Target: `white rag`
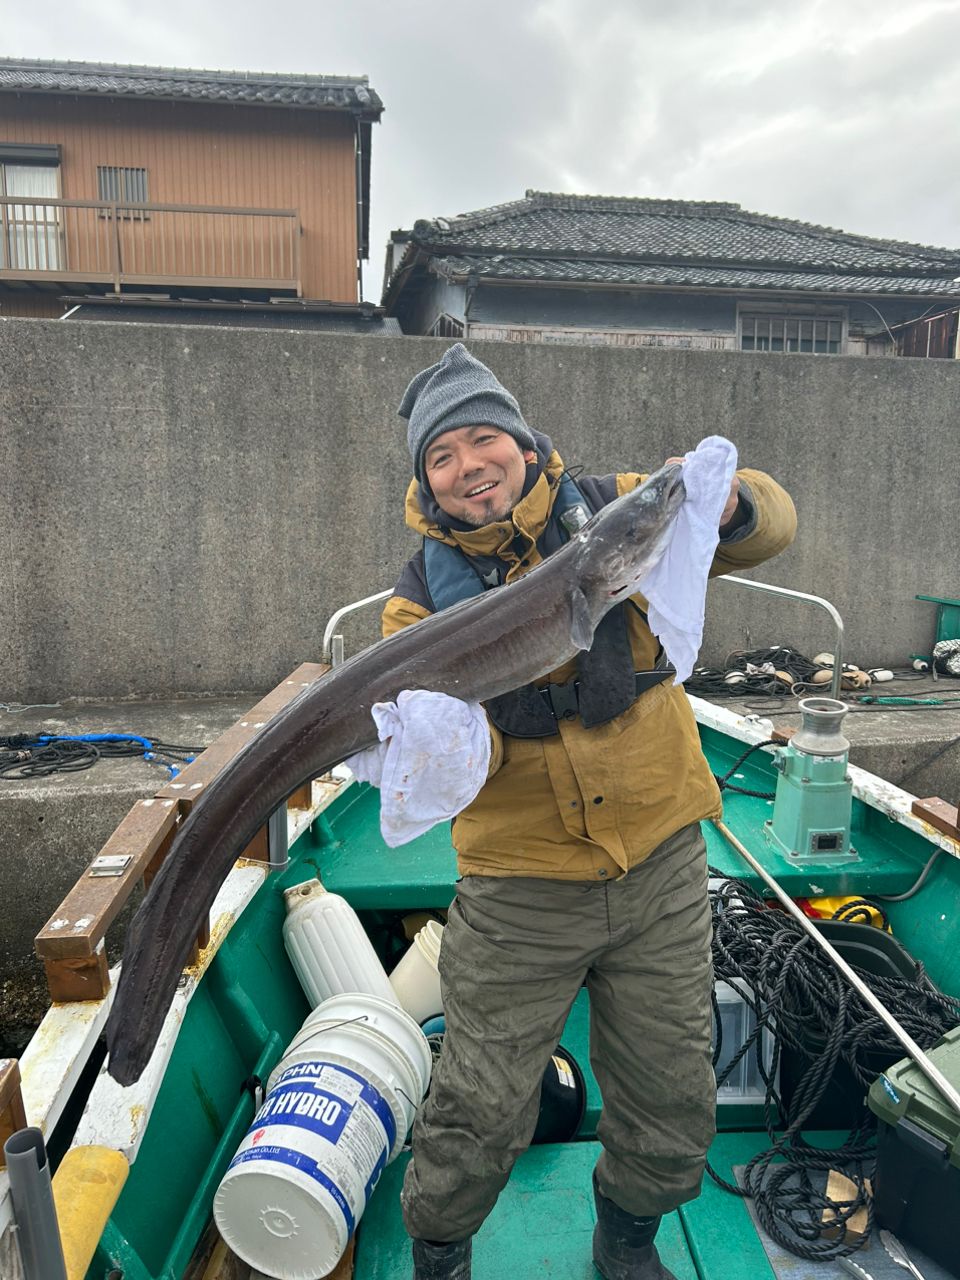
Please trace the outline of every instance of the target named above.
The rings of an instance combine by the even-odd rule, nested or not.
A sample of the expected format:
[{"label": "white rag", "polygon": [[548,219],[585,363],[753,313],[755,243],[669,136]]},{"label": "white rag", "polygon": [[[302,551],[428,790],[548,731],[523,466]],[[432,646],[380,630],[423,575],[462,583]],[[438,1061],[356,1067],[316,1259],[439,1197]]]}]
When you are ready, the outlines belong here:
[{"label": "white rag", "polygon": [[396,702],[375,703],[372,710],[380,742],[345,761],[356,777],[381,789],[381,834],[391,849],[414,839],[440,822],[451,819],[471,803],[487,779],[492,741],[486,715],[479,703],[469,703],[443,693],[419,690],[399,692]]},{"label": "white rag", "polygon": [[707,582],[719,539],[719,521],[729,495],[737,463],[737,451],[732,443],[720,436],[709,436],[684,457],[683,475],[686,497],[674,522],[665,553],[640,582],[639,590],[649,603],[648,622],[677,671],[674,684],[681,684],[691,673],[702,643]]}]

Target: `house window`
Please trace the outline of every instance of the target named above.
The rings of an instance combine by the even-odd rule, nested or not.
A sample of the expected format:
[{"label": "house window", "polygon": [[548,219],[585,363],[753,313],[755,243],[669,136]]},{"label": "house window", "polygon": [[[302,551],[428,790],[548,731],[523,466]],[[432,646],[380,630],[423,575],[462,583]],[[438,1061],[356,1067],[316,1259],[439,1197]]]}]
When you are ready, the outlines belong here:
[{"label": "house window", "polygon": [[444,313],[439,316],[429,330],[427,336],[446,338],[462,338],[464,334],[464,323]]},{"label": "house window", "polygon": [[843,319],[835,314],[797,314],[765,312],[743,312],[739,316],[740,338],[740,350],[747,351],[798,353],[841,354],[843,345]]},{"label": "house window", "polygon": [[[147,203],[147,170],[143,168],[112,166],[97,166],[98,198],[103,201],[115,202],[119,205],[118,218],[145,221],[150,216],[145,211],[124,206],[133,206]],[[112,217],[111,211],[101,210],[101,217]]]},{"label": "house window", "polygon": [[30,147],[22,144],[0,144],[0,268],[15,270],[54,271],[61,267],[60,210],[58,206],[40,203],[45,198],[59,199],[60,195],[59,176],[59,146]]}]

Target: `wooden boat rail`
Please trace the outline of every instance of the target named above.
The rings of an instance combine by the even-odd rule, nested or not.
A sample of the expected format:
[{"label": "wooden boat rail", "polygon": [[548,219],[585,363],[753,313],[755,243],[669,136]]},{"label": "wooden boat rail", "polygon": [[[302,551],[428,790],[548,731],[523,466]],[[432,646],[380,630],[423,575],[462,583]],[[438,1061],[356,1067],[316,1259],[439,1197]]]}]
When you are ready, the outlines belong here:
[{"label": "wooden boat rail", "polygon": [[18,1061],[12,1058],[0,1058],[0,1169],[5,1168],[5,1155],[3,1149],[5,1142],[15,1133],[26,1127],[27,1123],[21,1089],[21,1078]]},{"label": "wooden boat rail", "polygon": [[[136,885],[142,880],[147,885],[160,868],[180,824],[207,787],[274,714],[281,710],[306,687],[330,668],[324,663],[302,664],[153,796],[136,802],[37,935],[34,947],[44,966],[51,1000],[58,1002],[101,1000],[111,989],[104,942],[107,930],[123,909]],[[271,862],[271,824],[261,829],[241,856],[256,861]],[[310,809],[312,788],[309,782],[288,798],[286,809]],[[209,920],[197,940],[197,952],[209,942]]]}]

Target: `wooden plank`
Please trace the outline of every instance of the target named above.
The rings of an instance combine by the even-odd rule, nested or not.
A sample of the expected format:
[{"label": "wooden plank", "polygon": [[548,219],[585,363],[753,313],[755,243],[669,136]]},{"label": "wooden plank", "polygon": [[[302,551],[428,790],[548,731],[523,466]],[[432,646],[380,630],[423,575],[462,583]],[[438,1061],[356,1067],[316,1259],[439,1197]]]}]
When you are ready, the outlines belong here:
[{"label": "wooden plank", "polygon": [[311,808],[312,804],[312,785],[308,782],[299,788],[290,795],[287,800],[288,809],[293,809],[302,810]]},{"label": "wooden plank", "polygon": [[[36,953],[44,958],[93,956],[107,929],[120,912],[133,888],[144,874],[154,856],[173,831],[178,820],[176,803],[147,799],[136,803],[110,837],[97,856],[38,934],[35,941]],[[121,874],[114,876],[91,874],[97,862],[104,857],[128,859]]]},{"label": "wooden plank", "polygon": [[775,741],[781,743],[787,743],[793,736],[797,732],[797,728],[787,727],[775,727],[771,734],[771,738]]},{"label": "wooden plank", "polygon": [[304,688],[329,670],[328,664],[304,663],[268,694],[189,765],[173,780],[156,793],[158,798],[177,800],[182,812],[186,813],[205,788],[274,715],[290,703]]},{"label": "wooden plank", "polygon": [[[217,1233],[211,1242],[208,1231],[201,1243],[206,1252],[204,1270],[200,1270],[199,1247],[193,1264],[185,1275],[184,1280],[250,1280],[255,1273],[250,1266],[235,1255]],[[334,1270],[328,1274],[327,1280],[353,1280],[354,1266],[355,1237],[351,1239],[344,1254]]]},{"label": "wooden plank", "polygon": [[957,805],[952,805],[937,796],[923,799],[914,799],[911,808],[912,813],[942,833],[960,841],[960,817]]},{"label": "wooden plank", "polygon": [[110,982],[105,950],[101,949],[93,955],[76,957],[64,956],[52,957],[44,955],[43,960],[50,997],[55,1002],[71,1002],[103,999],[109,990]]},{"label": "wooden plank", "polygon": [[0,1058],[0,1168],[6,1167],[3,1152],[3,1144],[15,1133],[27,1126],[27,1122],[21,1092],[21,1078],[17,1058]]},{"label": "wooden plank", "polygon": [[[822,1224],[821,1233],[826,1239],[843,1239],[847,1241],[859,1240],[870,1231],[870,1224],[867,1206],[863,1204],[842,1225],[838,1220],[838,1212],[828,1207],[823,1210],[821,1220]],[[828,1174],[826,1198],[839,1204],[851,1203],[856,1199],[858,1192],[856,1184],[841,1171],[832,1168]],[[865,1183],[868,1196],[873,1192],[871,1183],[868,1178]]]}]

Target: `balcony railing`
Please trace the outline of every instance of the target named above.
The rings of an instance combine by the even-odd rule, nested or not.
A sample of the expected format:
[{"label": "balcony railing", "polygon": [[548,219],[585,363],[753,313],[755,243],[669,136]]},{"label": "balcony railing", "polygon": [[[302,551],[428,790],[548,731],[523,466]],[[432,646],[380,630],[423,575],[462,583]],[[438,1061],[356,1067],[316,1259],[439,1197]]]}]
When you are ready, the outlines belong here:
[{"label": "balcony railing", "polygon": [[301,294],[300,223],[297,210],[286,210],[159,204],[136,204],[44,198],[0,197],[0,280],[85,283],[111,286],[119,293],[122,285],[254,288]]}]

